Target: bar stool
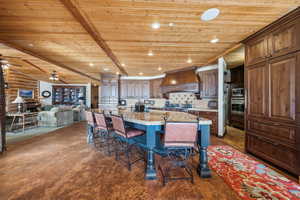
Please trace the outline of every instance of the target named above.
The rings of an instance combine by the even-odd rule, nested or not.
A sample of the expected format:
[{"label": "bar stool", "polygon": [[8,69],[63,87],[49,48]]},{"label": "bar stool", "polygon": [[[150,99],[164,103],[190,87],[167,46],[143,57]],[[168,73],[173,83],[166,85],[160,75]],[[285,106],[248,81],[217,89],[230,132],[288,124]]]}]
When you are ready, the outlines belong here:
[{"label": "bar stool", "polygon": [[[163,178],[163,187],[168,181],[177,180],[189,180],[194,184],[193,174],[190,166],[188,163],[189,158],[193,155],[193,149],[196,148],[197,138],[198,122],[169,122],[165,122],[165,132],[163,144],[166,152],[166,158],[161,161],[168,166],[163,168],[161,162],[158,166]],[[171,171],[175,171],[176,168],[182,168],[186,176],[184,177],[171,177],[170,174]]]},{"label": "bar stool", "polygon": [[[142,160],[145,161],[144,154],[144,152],[139,148],[137,148],[139,156],[139,157],[132,161],[133,151],[133,147],[138,147],[135,142],[133,138],[143,135],[145,132],[141,130],[136,129],[127,127],[126,129],[124,122],[124,121],[122,116],[118,116],[112,115],[111,118],[112,119],[113,129],[116,135],[116,141],[120,144],[116,146],[115,155],[116,160],[120,160],[124,162],[127,166],[128,170],[131,171],[131,166],[135,163]],[[121,157],[122,153],[125,157],[125,159],[122,159]]]},{"label": "bar stool", "polygon": [[90,111],[85,111],[85,113],[87,124],[87,143],[89,144],[93,143],[94,138],[94,134],[95,130],[94,131],[95,125],[95,121],[93,113]]},{"label": "bar stool", "polygon": [[99,132],[100,138],[99,136],[100,141],[99,143],[100,148],[101,148],[105,149],[108,155],[112,155],[111,154],[113,151],[113,146],[115,142],[113,134],[113,129],[112,124],[108,123],[108,121],[104,114],[105,113],[94,113],[96,123],[95,130]]},{"label": "bar stool", "polygon": [[90,111],[85,111],[87,123],[87,130],[88,128],[87,135],[87,143],[89,144],[93,143],[94,147],[98,149],[101,147],[101,136],[99,132],[99,131],[96,130],[96,123],[94,113]]}]

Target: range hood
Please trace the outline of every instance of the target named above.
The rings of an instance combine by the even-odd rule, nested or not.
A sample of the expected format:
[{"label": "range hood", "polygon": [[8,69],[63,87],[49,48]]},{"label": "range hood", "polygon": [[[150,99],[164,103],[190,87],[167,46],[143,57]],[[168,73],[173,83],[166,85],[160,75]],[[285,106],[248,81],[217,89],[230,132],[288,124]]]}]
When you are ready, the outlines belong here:
[{"label": "range hood", "polygon": [[170,72],[167,72],[165,77],[162,82],[161,86],[161,90],[164,95],[165,95],[172,92],[190,92],[199,94],[199,79],[195,71],[197,67],[195,67],[187,69],[174,71]]}]

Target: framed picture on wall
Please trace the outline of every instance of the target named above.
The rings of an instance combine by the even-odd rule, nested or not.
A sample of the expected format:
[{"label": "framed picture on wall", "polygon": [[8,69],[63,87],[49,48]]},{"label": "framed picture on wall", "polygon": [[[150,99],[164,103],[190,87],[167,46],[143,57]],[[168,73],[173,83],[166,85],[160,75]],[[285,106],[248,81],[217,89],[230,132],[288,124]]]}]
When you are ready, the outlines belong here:
[{"label": "framed picture on wall", "polygon": [[18,95],[23,98],[28,99],[33,99],[34,97],[34,90],[20,89],[18,91]]}]

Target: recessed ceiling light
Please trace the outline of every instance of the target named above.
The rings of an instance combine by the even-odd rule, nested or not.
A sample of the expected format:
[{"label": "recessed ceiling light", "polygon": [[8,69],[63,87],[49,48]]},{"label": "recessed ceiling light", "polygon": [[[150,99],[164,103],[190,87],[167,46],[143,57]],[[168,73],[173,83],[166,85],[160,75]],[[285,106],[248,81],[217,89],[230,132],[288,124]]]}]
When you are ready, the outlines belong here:
[{"label": "recessed ceiling light", "polygon": [[158,71],[161,71],[163,69],[160,67],[158,67]]},{"label": "recessed ceiling light", "polygon": [[160,27],[160,23],[156,22],[155,22],[151,24],[151,27],[154,29],[159,29]]},{"label": "recessed ceiling light", "polygon": [[123,62],[121,65],[121,66],[125,67],[126,66]]},{"label": "recessed ceiling light", "polygon": [[216,43],[220,40],[217,38],[215,38],[209,41],[212,43]]},{"label": "recessed ceiling light", "polygon": [[89,66],[93,67],[95,65],[93,63],[89,63]]},{"label": "recessed ceiling light", "polygon": [[117,72],[116,71],[116,75],[119,75],[121,73]]},{"label": "recessed ceiling light", "polygon": [[190,58],[188,58],[187,63],[192,63],[192,59]]},{"label": "recessed ceiling light", "polygon": [[177,82],[176,80],[171,80],[171,84],[175,85]]},{"label": "recessed ceiling light", "polygon": [[212,8],[207,10],[201,15],[201,20],[204,21],[209,21],[214,19],[219,15],[220,11],[220,10],[216,8]]},{"label": "recessed ceiling light", "polygon": [[139,75],[143,75],[143,72],[140,72]]},{"label": "recessed ceiling light", "polygon": [[148,56],[153,56],[155,54],[151,51],[149,51],[148,54]]},{"label": "recessed ceiling light", "polygon": [[109,68],[105,68],[102,70],[106,71],[109,71]]},{"label": "recessed ceiling light", "polygon": [[35,46],[31,43],[27,45],[31,46],[29,47],[31,47]]},{"label": "recessed ceiling light", "polygon": [[169,24],[170,28],[171,27],[175,26],[175,23],[171,22]]}]

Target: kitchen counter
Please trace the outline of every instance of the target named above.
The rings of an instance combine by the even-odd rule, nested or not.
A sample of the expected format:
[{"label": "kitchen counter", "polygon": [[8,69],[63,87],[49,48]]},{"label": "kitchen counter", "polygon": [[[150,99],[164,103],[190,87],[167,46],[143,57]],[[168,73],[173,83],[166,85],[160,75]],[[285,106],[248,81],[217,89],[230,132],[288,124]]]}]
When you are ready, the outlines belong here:
[{"label": "kitchen counter", "polygon": [[189,108],[186,110],[191,111],[197,111],[212,112],[218,112],[218,109],[203,108]]},{"label": "kitchen counter", "polygon": [[[125,121],[135,123],[146,125],[164,125],[165,121],[164,122],[164,118],[167,114],[168,120],[173,121],[179,121],[190,122],[197,121],[197,117],[194,115],[188,113],[176,112],[140,112],[142,113],[134,112],[124,112],[123,114],[122,112]],[[198,122],[201,125],[211,125],[212,121],[208,119],[204,118],[201,117]]]},{"label": "kitchen counter", "polygon": [[200,108],[202,107],[194,108],[188,108],[172,107],[149,107],[150,111],[151,109],[154,110],[159,110],[174,111],[188,112],[189,111],[196,111],[211,112],[218,112],[218,109]]}]

